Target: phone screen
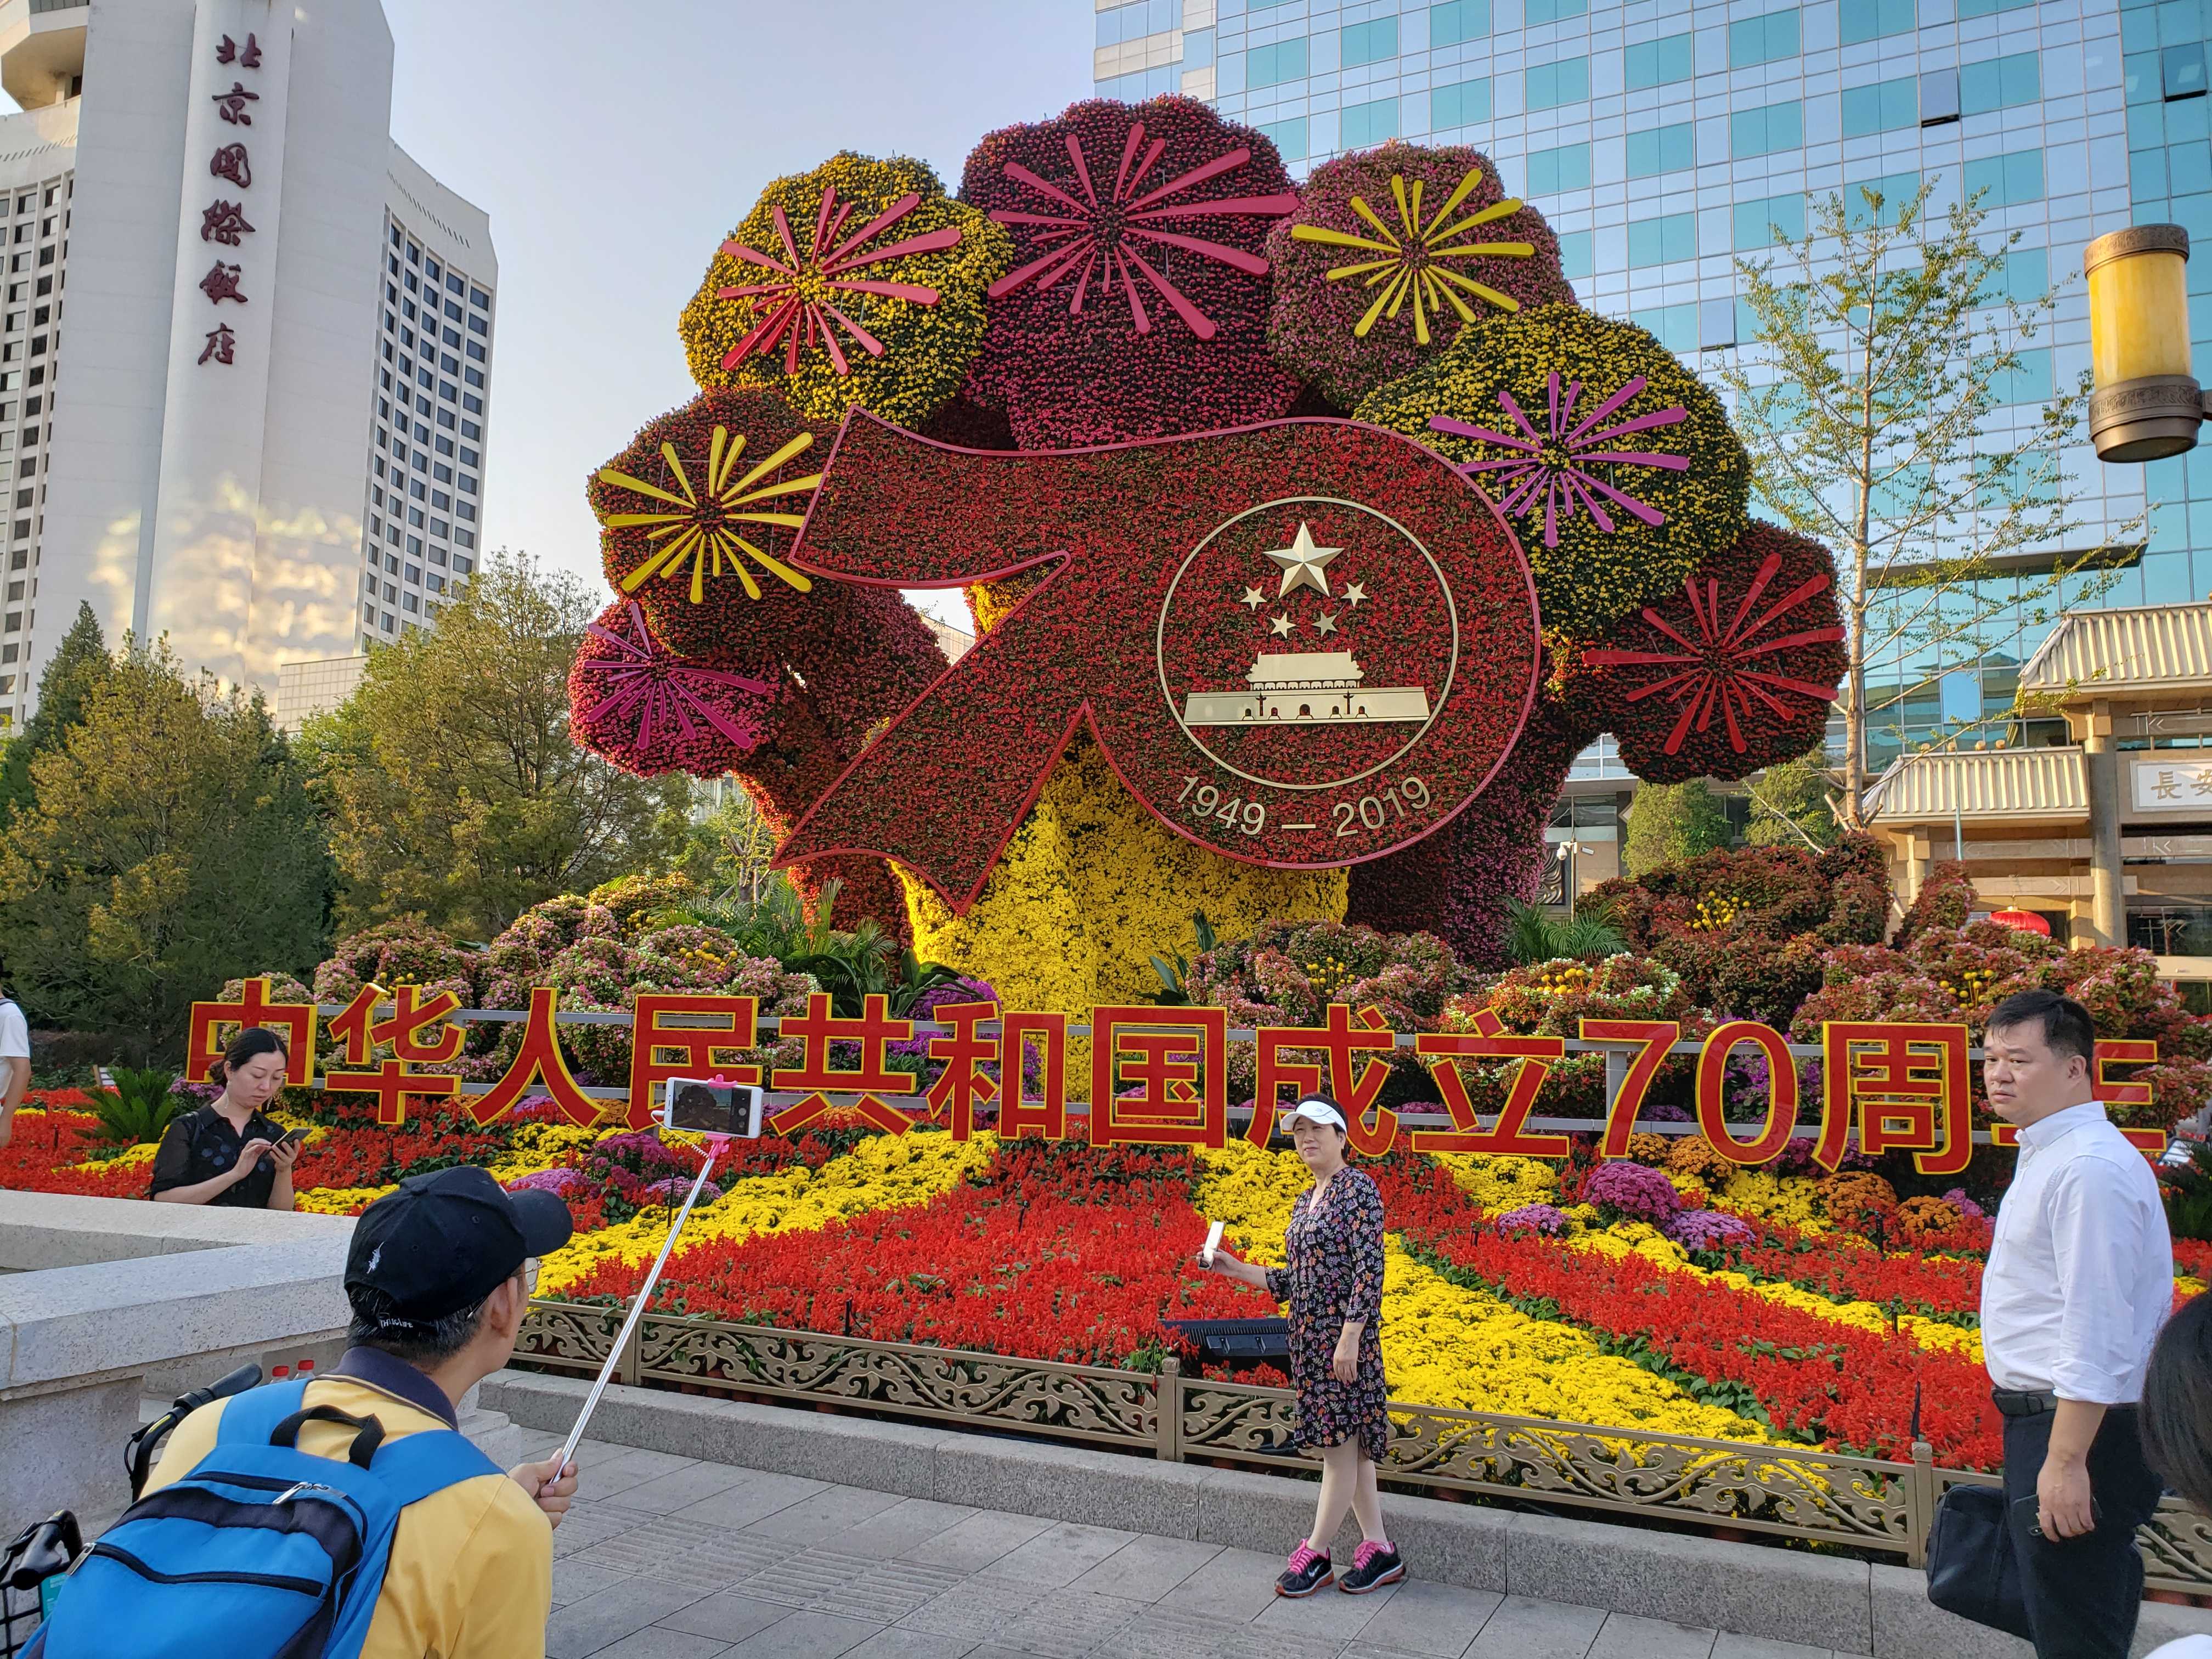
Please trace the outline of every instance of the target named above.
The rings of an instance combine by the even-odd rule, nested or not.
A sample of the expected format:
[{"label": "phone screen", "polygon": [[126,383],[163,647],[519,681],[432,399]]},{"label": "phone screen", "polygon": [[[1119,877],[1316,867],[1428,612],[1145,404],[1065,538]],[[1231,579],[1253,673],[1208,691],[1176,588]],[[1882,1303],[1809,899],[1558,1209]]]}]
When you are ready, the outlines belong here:
[{"label": "phone screen", "polygon": [[672,1130],[733,1138],[754,1139],[762,1135],[765,1095],[758,1086],[721,1085],[690,1079],[670,1079],[660,1118],[664,1126]]}]

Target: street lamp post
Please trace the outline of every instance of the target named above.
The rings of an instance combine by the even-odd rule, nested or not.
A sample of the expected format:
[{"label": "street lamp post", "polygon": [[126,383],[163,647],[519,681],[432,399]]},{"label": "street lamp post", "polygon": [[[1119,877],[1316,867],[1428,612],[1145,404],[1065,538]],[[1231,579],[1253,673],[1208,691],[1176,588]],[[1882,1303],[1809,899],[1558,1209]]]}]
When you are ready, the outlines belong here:
[{"label": "street lamp post", "polygon": [[1559,844],[1555,857],[1562,864],[1562,884],[1565,893],[1571,924],[1574,920],[1576,907],[1576,872],[1574,859],[1583,849],[1581,843],[1571,838]]},{"label": "street lamp post", "polygon": [[2138,225],[2097,238],[2084,248],[2083,264],[2089,292],[2094,388],[2087,410],[2091,440],[2100,459],[2111,463],[2136,463],[2162,459],[2195,447],[2205,411],[2204,395],[2192,376],[2186,273],[2190,237],[2180,225]]}]

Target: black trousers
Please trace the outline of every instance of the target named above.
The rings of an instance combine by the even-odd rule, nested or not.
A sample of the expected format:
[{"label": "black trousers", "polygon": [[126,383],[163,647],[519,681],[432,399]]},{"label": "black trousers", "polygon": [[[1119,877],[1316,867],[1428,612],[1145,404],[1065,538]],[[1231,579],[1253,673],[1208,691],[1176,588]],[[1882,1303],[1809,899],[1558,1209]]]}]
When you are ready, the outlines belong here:
[{"label": "black trousers", "polygon": [[2160,1503],[2162,1484],[2145,1464],[2140,1443],[2136,1407],[2108,1407],[2087,1459],[2092,1493],[2100,1519],[2092,1533],[2068,1540],[2034,1536],[2036,1480],[2046,1458],[2054,1418],[2051,1413],[2003,1419],[2004,1481],[2011,1534],[2038,1659],[2126,1659],[2138,1617],[2146,1572],[2133,1535]]}]

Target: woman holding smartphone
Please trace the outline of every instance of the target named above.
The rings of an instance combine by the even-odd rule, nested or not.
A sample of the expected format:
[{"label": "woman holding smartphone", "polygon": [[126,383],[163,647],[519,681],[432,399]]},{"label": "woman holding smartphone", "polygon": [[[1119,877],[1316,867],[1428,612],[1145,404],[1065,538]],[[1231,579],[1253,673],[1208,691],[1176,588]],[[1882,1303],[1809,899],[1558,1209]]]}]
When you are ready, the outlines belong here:
[{"label": "woman holding smartphone", "polygon": [[289,1136],[261,1112],[283,1085],[289,1054],[283,1039],[270,1029],[256,1027],[241,1030],[211,1070],[210,1079],[223,1088],[217,1099],[169,1122],[154,1160],[149,1195],[155,1201],[289,1211],[295,1206],[291,1170],[300,1151],[301,1137]]},{"label": "woman holding smartphone", "polygon": [[[1346,1164],[1347,1127],[1336,1103],[1323,1094],[1304,1097],[1285,1116],[1295,1149],[1314,1181],[1295,1202],[1284,1241],[1286,1266],[1277,1269],[1244,1262],[1217,1247],[1202,1266],[1288,1304],[1291,1378],[1297,1395],[1293,1445],[1318,1449],[1323,1468],[1313,1530],[1291,1554],[1275,1586],[1278,1595],[1304,1598],[1334,1583],[1346,1594],[1364,1594],[1406,1577],[1404,1563],[1383,1531],[1376,1468],[1391,1437],[1378,1325],[1385,1260],[1382,1201],[1370,1176]],[[1336,1573],[1328,1551],[1348,1507],[1363,1535],[1349,1568]]]}]

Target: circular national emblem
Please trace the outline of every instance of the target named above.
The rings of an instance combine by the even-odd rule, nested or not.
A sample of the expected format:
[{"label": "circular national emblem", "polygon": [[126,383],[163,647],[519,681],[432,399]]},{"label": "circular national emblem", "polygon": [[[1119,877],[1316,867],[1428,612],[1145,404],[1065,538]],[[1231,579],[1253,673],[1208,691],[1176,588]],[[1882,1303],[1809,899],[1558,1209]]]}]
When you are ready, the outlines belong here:
[{"label": "circular national emblem", "polygon": [[1159,681],[1170,713],[1194,748],[1225,771],[1250,784],[1310,792],[1334,789],[1377,773],[1418,745],[1448,698],[1458,662],[1458,627],[1449,588],[1426,548],[1389,516],[1351,500],[1300,496],[1265,503],[1228,520],[1193,550],[1170,582],[1159,616],[1157,651]]}]

